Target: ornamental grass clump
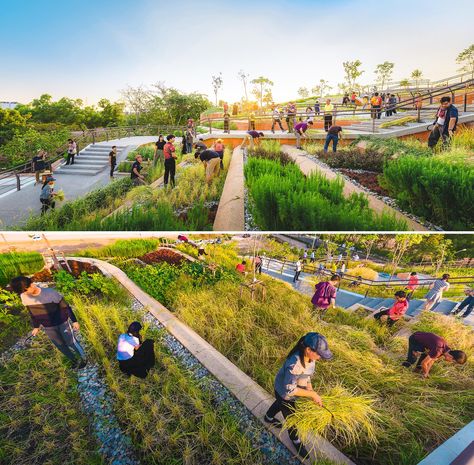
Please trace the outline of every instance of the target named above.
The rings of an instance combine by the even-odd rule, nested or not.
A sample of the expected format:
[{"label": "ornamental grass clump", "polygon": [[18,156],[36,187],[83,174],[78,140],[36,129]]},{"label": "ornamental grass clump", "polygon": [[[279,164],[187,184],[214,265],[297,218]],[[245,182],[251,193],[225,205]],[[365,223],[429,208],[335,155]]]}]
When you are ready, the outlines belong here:
[{"label": "ornamental grass clump", "polygon": [[366,395],[359,395],[354,391],[349,391],[341,385],[335,385],[322,394],[323,408],[314,402],[306,399],[297,400],[295,411],[285,421],[285,428],[296,427],[301,438],[305,443],[314,434],[333,440],[337,440],[339,444],[344,444],[345,446],[358,444],[363,438],[374,445],[378,443],[376,431],[379,414],[373,407],[374,399]]}]

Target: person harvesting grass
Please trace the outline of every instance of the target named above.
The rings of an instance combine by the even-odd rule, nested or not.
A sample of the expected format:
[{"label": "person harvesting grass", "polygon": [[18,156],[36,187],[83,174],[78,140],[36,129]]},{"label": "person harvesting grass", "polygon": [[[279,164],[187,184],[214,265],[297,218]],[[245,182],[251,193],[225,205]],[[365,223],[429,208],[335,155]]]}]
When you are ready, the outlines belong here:
[{"label": "person harvesting grass", "polygon": [[61,294],[59,294],[56,290],[47,288],[45,289],[39,287],[29,278],[24,275],[11,279],[10,286],[19,295],[23,304],[29,311],[34,328],[31,333],[33,337],[37,335],[41,326],[53,344],[68,358],[72,361],[75,368],[84,368],[87,363],[86,356],[84,350],[75,337],[73,330],[79,331],[80,327],[72,309]]},{"label": "person harvesting grass", "polygon": [[[310,378],[314,374],[315,368],[315,362],[321,359],[330,360],[332,355],[325,337],[319,333],[311,332],[300,338],[295,346],[290,352],[287,358],[277,374],[274,385],[274,390],[276,399],[265,414],[264,420],[268,423],[276,427],[281,428],[283,424],[274,416],[280,411],[285,419],[295,410],[295,402],[298,397],[307,397],[313,401],[321,407],[324,407],[321,398],[313,389]],[[308,457],[308,452],[298,435],[297,429],[293,426],[288,428],[288,434],[300,457]]]}]

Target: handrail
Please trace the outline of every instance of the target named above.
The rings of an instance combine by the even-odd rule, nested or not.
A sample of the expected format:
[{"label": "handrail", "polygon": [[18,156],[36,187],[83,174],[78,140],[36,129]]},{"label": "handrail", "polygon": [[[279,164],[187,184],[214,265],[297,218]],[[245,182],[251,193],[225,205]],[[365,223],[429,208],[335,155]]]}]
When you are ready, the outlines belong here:
[{"label": "handrail", "polygon": [[[79,143],[91,143],[95,145],[96,141],[109,140],[115,137],[109,137],[115,134],[117,139],[124,137],[136,136],[138,131],[142,134],[145,132],[166,132],[183,131],[186,129],[182,126],[160,125],[139,125],[137,126],[123,126],[87,129],[82,131],[71,131],[71,135],[75,136],[75,140],[77,145],[77,152],[80,151]],[[10,177],[16,176],[17,180],[17,190],[20,190],[21,186],[19,180],[19,175],[28,172],[32,172],[33,165],[32,160],[28,161],[8,169],[0,170],[0,180]],[[53,150],[56,154],[46,161],[50,168],[54,163],[63,158],[63,154],[67,149],[67,141]]]},{"label": "handrail", "polygon": [[[374,287],[404,285],[408,284],[409,278],[405,279],[393,279],[385,281],[376,281],[344,273],[341,279],[349,281],[356,281],[360,284]],[[314,274],[318,273],[329,276],[335,273],[333,271],[325,269],[320,269],[314,265],[309,264],[302,264],[303,268],[303,271]],[[464,276],[460,277],[450,277],[450,284],[470,284],[474,283],[474,276],[467,277]],[[276,262],[282,265],[282,271],[285,266],[295,266],[296,262],[287,260],[283,261],[275,258],[267,257],[262,257],[263,263],[268,259],[267,270],[271,261]],[[433,283],[437,278],[419,278],[418,283],[420,286]]]}]

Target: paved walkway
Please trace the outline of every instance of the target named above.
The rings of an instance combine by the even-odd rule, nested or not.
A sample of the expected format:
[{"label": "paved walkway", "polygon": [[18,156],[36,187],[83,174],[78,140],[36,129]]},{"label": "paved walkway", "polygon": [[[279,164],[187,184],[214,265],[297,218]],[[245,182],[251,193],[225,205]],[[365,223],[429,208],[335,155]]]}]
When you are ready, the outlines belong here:
[{"label": "paved walkway", "polygon": [[[40,190],[40,185],[34,186],[34,177],[32,182],[24,184],[24,187],[19,191],[14,190],[6,195],[0,196],[0,229],[11,229],[19,225],[31,215],[39,213],[41,209],[41,204],[39,200]],[[64,191],[66,200],[68,201],[84,195],[93,190],[106,185],[110,183],[109,170],[105,169],[95,176],[63,174],[60,171],[54,174],[56,181],[55,189]],[[100,142],[95,144],[96,146],[107,145],[121,145],[126,147],[119,155],[117,162],[124,161],[130,151],[143,144],[156,141],[158,136],[137,136]]]}]

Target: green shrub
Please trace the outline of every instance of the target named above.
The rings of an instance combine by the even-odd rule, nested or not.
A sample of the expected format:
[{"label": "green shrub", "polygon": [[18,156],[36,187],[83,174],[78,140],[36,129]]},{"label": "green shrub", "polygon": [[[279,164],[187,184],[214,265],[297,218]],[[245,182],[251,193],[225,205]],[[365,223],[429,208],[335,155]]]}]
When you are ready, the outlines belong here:
[{"label": "green shrub", "polygon": [[127,156],[127,160],[135,160],[135,159],[138,154],[142,156],[144,161],[145,160],[153,160],[154,156],[154,148],[155,150],[154,144],[152,145],[145,145],[141,146],[136,149],[131,151]]},{"label": "green shrub", "polygon": [[294,164],[294,160],[286,153],[281,150],[281,146],[279,141],[271,140],[262,141],[262,143],[249,152],[249,155],[253,157],[260,158],[277,161],[283,165]]},{"label": "green shrub", "polygon": [[250,157],[245,166],[245,176],[250,198],[250,206],[254,219],[261,228],[267,230],[406,230],[406,223],[398,220],[394,216],[386,214],[377,215],[369,208],[367,198],[362,194],[353,194],[346,199],[343,194],[343,183],[342,179],[328,180],[322,173],[313,173],[306,178],[295,164],[283,166],[278,162]]},{"label": "green shrub", "polygon": [[37,252],[11,252],[0,254],[0,286],[5,286],[14,277],[21,275],[29,275],[41,270],[44,266],[44,260],[41,254]]},{"label": "green shrub", "polygon": [[349,149],[351,150],[341,150],[334,153],[332,151],[328,152],[321,150],[315,153],[317,158],[334,168],[359,169],[382,173],[384,164],[387,158],[387,156],[373,149],[366,150],[363,154],[358,151]]},{"label": "green shrub", "polygon": [[406,155],[385,163],[381,181],[381,185],[388,190],[391,196],[396,199],[401,207],[449,230],[471,230],[474,226],[474,169],[463,163],[448,163],[433,157],[425,157]]}]

